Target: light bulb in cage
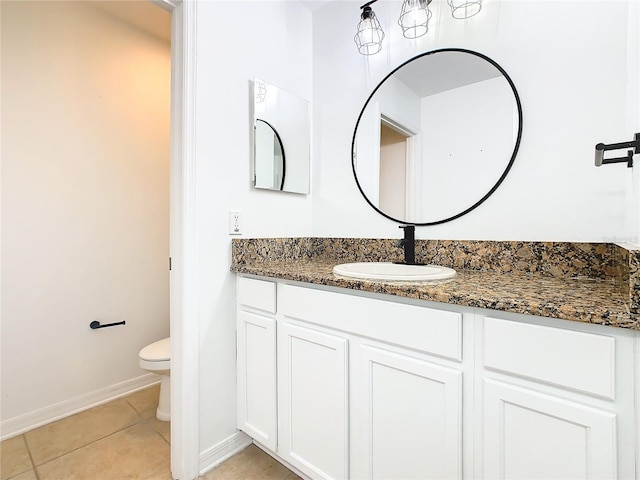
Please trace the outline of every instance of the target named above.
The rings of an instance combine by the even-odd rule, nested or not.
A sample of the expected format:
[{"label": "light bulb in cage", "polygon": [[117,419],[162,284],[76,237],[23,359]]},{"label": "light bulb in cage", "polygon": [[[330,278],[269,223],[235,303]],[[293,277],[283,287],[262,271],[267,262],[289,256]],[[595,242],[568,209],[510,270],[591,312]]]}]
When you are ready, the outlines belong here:
[{"label": "light bulb in cage", "polygon": [[482,0],[447,0],[448,3],[452,10],[452,16],[457,19],[464,19],[469,18],[479,13],[482,7]]},{"label": "light bulb in cage", "polygon": [[256,78],[254,81],[254,91],[255,99],[256,103],[260,103],[264,102],[267,93],[267,89],[266,85],[264,81]]},{"label": "light bulb in cage", "polygon": [[382,47],[382,41],[385,35],[375,14],[370,5],[378,0],[374,0],[361,6],[362,11],[361,16],[361,21],[358,23],[357,30],[354,40],[360,53],[364,55],[372,55],[378,53]]},{"label": "light bulb in cage", "polygon": [[412,39],[420,37],[424,35],[428,32],[428,25],[432,15],[429,5],[432,0],[404,0],[399,18],[398,23],[402,29],[403,35],[406,38]]}]

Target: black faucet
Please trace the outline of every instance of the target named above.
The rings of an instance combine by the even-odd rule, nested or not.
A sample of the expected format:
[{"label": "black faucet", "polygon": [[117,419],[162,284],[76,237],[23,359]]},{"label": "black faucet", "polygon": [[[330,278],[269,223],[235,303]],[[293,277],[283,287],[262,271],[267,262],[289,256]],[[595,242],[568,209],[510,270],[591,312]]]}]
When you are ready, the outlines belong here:
[{"label": "black faucet", "polygon": [[406,264],[415,265],[415,225],[402,225],[398,227],[404,230],[404,235],[403,239],[398,240],[397,245],[399,247],[403,247],[404,251],[404,262],[400,262]]}]

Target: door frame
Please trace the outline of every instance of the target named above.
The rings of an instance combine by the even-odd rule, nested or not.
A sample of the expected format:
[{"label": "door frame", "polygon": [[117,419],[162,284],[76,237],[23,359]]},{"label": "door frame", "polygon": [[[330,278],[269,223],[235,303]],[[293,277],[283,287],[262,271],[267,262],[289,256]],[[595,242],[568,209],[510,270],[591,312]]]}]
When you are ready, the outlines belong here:
[{"label": "door frame", "polygon": [[[380,113],[380,124],[385,126],[405,136],[405,196],[404,200],[405,206],[405,219],[410,222],[415,221],[420,217],[420,202],[416,201],[418,190],[417,185],[420,185],[420,180],[422,172],[421,165],[421,130],[411,125],[407,125],[400,121],[384,113]],[[378,144],[380,143],[380,139],[378,139]]]},{"label": "door frame", "polygon": [[196,213],[196,142],[196,0],[149,0],[153,3],[171,13],[171,112],[170,249],[171,264],[170,279],[171,401],[171,470],[173,479],[192,480],[199,476],[199,459],[199,370],[198,333]]}]

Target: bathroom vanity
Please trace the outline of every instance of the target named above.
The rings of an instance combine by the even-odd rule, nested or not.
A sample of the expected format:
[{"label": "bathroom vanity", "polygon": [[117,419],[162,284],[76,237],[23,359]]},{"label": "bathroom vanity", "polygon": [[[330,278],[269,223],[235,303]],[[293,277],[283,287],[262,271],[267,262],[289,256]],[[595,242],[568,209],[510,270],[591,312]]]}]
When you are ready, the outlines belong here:
[{"label": "bathroom vanity", "polygon": [[[455,279],[421,285],[342,279],[331,274],[332,266],[344,259],[335,245],[316,248],[315,258],[301,242],[264,246],[273,240],[235,240],[232,270],[237,272],[238,427],[273,454],[311,478],[425,479],[466,478],[637,478],[638,408],[640,329],[633,296],[636,271],[625,271],[615,280],[580,276],[581,272],[567,271],[568,276],[496,272],[468,266],[478,259],[468,253]],[[613,273],[620,264],[635,265],[636,251],[620,256],[614,245],[612,258],[600,259]],[[349,250],[371,261],[374,250],[363,247]],[[583,259],[569,261],[586,269]],[[556,260],[546,253],[540,256],[552,263]],[[587,255],[609,255],[594,250]],[[486,255],[486,244],[477,248]]]}]

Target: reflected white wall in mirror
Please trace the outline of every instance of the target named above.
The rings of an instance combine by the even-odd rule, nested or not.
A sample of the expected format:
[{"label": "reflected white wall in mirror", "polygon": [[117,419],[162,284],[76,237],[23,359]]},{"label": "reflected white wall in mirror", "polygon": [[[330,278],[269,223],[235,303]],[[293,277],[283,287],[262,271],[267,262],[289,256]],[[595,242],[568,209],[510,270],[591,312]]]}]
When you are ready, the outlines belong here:
[{"label": "reflected white wall in mirror", "polygon": [[305,194],[309,194],[310,174],[310,119],[309,102],[256,77],[253,84],[253,123],[254,127],[253,150],[253,184],[255,188]]},{"label": "reflected white wall in mirror", "polygon": [[[450,217],[464,210],[483,197],[502,175],[513,151],[516,139],[514,132],[514,117],[517,125],[517,111],[511,90],[504,77],[500,76],[426,97],[422,101],[422,147],[426,161],[419,164],[423,169],[415,176],[420,179],[421,196],[416,206],[416,217],[429,220]],[[456,194],[452,194],[451,185],[456,185]],[[438,112],[437,118],[432,112]]]},{"label": "reflected white wall in mirror", "polygon": [[353,144],[353,168],[359,188],[369,203],[382,214],[397,221],[418,224],[435,224],[452,219],[474,208],[496,189],[508,171],[515,157],[521,133],[521,109],[515,88],[501,68],[485,57],[473,52],[450,49],[421,55],[401,66],[384,79],[367,101],[356,126]]}]

